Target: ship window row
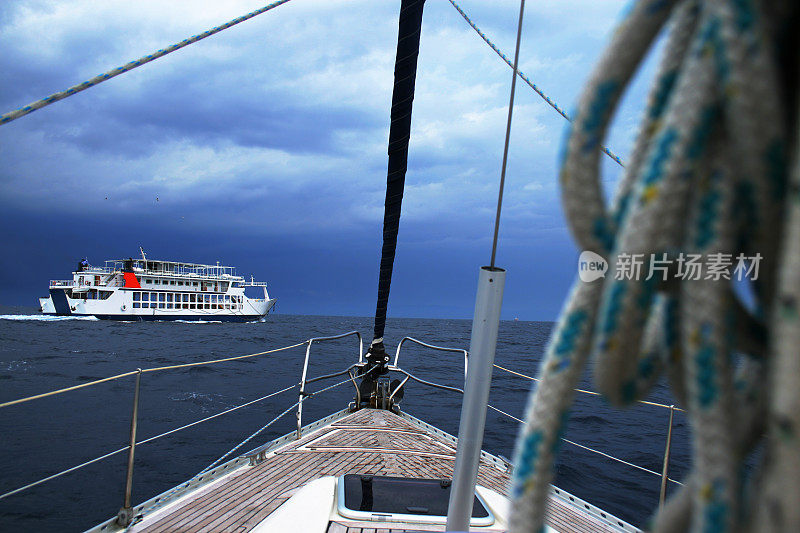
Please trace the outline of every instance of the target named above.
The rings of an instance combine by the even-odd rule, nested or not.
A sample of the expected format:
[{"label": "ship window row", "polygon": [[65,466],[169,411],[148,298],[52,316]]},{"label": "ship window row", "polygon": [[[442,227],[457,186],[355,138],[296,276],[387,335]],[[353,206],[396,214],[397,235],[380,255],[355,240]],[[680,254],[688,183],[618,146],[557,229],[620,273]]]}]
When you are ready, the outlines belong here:
[{"label": "ship window row", "polygon": [[163,280],[152,278],[143,278],[142,281],[144,283],[168,285],[179,286],[198,286],[198,282],[194,282],[186,281],[185,283],[181,280]]},{"label": "ship window row", "polygon": [[133,308],[187,309],[224,310],[242,310],[243,297],[239,295],[229,295],[182,293],[144,292],[135,291],[133,295]]},{"label": "ship window row", "polygon": [[225,292],[228,288],[228,282],[194,281],[172,280],[153,278],[144,278],[140,281],[146,284],[155,285],[197,287],[199,287],[201,291],[218,291]]},{"label": "ship window row", "polygon": [[[112,291],[107,291],[101,290],[91,289],[86,291],[82,298],[89,300],[97,299],[104,300],[109,298],[113,293]],[[80,297],[78,293],[77,297]]]}]

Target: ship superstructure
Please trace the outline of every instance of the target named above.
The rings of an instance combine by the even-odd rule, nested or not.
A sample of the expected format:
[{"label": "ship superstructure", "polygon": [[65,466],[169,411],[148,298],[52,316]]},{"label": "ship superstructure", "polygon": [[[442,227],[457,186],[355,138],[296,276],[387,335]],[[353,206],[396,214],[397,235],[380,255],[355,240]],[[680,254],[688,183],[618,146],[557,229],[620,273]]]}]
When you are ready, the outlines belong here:
[{"label": "ship superstructure", "polygon": [[[39,299],[42,314],[64,316],[94,316],[100,319],[125,320],[250,321],[262,318],[272,309],[276,300],[269,297],[266,282],[260,282],[237,275],[235,267],[148,259],[143,253],[141,259],[107,260],[104,266],[92,266],[85,260],[80,263],[69,280],[50,280],[49,296]],[[257,287],[263,290],[263,297],[253,298],[245,295],[245,287]]]}]

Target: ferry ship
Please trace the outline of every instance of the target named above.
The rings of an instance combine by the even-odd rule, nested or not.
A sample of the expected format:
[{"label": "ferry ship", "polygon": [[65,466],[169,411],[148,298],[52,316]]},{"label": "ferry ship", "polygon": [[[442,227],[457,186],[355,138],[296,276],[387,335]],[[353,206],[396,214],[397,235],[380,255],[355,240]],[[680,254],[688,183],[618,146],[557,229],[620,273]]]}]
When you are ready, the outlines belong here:
[{"label": "ferry ship", "polygon": [[[48,315],[69,316],[93,316],[99,319],[131,321],[138,320],[234,321],[239,322],[259,320],[268,314],[277,300],[269,297],[266,283],[247,279],[236,274],[235,267],[147,259],[143,252],[142,259],[106,260],[104,266],[92,266],[85,260],[81,261],[70,280],[50,280],[49,296],[39,299],[41,312]],[[257,287],[263,289],[263,298],[253,298],[245,295],[246,287]]]}]

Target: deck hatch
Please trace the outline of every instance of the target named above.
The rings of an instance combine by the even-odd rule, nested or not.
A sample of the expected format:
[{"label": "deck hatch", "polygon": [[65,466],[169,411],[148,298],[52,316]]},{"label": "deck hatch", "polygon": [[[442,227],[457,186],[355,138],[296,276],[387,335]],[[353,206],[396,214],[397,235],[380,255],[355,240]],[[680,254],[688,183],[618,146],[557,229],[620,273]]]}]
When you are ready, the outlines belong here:
[{"label": "deck hatch", "polygon": [[[340,515],[348,518],[368,520],[378,517],[385,522],[399,520],[416,522],[445,523],[450,495],[450,480],[413,478],[351,474],[345,474],[338,479],[338,510]],[[480,497],[476,494],[474,499],[471,525],[492,525],[494,518]]]}]

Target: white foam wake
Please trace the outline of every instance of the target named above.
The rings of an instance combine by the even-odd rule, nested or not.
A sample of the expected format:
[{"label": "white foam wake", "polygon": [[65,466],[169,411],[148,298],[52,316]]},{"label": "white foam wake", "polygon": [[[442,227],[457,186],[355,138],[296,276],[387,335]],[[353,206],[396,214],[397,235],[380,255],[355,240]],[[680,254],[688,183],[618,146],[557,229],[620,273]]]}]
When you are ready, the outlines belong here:
[{"label": "white foam wake", "polygon": [[85,320],[94,321],[99,320],[93,316],[65,316],[43,315],[0,315],[0,320],[30,321],[52,321],[75,320]]}]

